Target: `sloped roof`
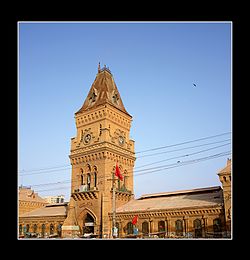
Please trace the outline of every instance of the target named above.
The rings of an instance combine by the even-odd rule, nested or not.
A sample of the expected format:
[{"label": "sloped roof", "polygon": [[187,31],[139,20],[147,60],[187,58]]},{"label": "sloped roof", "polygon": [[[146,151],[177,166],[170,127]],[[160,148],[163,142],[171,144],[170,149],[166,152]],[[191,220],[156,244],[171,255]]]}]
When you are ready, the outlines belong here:
[{"label": "sloped roof", "polygon": [[109,104],[124,112],[129,115],[124,106],[120,95],[110,70],[109,69],[105,67],[102,69],[98,68],[98,73],[93,83],[82,107],[74,114],[77,114],[90,109],[95,108],[101,105],[108,104]]},{"label": "sloped roof", "polygon": [[217,206],[221,204],[223,200],[222,190],[220,186],[215,186],[217,187],[212,187],[199,189],[180,191],[144,195],[138,199],[132,200],[118,208],[117,208],[116,212],[119,213],[131,212],[135,211],[137,212],[142,211],[165,210],[180,209],[200,207]]},{"label": "sloped roof", "polygon": [[24,213],[18,217],[34,217],[51,216],[66,216],[67,210],[67,203],[59,203],[57,204],[51,204],[47,205],[44,207],[37,209],[33,210],[29,212]]}]

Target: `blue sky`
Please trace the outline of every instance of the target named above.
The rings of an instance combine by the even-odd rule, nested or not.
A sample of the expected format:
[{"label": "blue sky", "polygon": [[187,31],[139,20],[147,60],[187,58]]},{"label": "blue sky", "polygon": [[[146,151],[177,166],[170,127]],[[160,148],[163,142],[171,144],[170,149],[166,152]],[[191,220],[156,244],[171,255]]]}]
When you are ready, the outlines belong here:
[{"label": "blue sky", "polygon": [[[18,80],[18,184],[29,185],[42,196],[63,194],[69,199],[71,173],[69,161],[70,147],[70,139],[76,135],[74,113],[81,107],[96,76],[98,62],[110,68],[126,109],[133,117],[131,137],[135,142],[135,152],[181,143],[230,132],[232,128],[231,94],[232,90],[231,81],[231,22],[189,22],[185,23],[153,22],[117,22],[79,23],[21,22],[18,26],[18,65],[19,69]],[[134,186],[135,198],[142,194],[221,185],[217,175],[218,170],[224,167],[230,155],[224,155],[220,157],[182,166],[137,176],[135,171]],[[137,154],[135,168],[152,163],[150,168],[206,157],[231,150],[230,133],[216,137],[180,146]],[[176,152],[169,150],[187,148]],[[57,185],[48,185],[56,182],[63,182]],[[197,147],[188,149],[191,145]],[[157,152],[162,154],[151,155]]]}]

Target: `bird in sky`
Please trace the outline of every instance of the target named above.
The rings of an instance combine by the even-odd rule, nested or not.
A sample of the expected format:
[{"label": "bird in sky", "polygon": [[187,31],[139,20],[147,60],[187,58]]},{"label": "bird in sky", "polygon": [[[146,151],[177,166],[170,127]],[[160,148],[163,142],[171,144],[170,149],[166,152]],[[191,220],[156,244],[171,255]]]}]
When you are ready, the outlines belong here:
[{"label": "bird in sky", "polygon": [[193,86],[196,87],[196,84],[193,83]]}]

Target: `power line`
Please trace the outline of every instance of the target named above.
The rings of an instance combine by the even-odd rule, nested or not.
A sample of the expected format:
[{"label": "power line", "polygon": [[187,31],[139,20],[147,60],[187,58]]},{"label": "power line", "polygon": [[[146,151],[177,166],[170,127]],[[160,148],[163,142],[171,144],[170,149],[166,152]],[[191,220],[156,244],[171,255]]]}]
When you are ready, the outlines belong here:
[{"label": "power line", "polygon": [[219,134],[211,136],[201,138],[197,139],[184,142],[170,145],[154,148],[152,148],[150,149],[137,152],[136,153],[136,154],[140,153],[149,152],[147,151],[152,151],[156,150],[163,149],[175,146],[177,146],[185,144],[199,141],[208,139],[224,135],[230,134],[232,132],[227,132],[225,133]]},{"label": "power line", "polygon": [[[138,171],[135,169],[141,168],[146,166],[155,164],[166,161],[174,159],[178,159],[184,157],[190,156],[200,153],[215,149],[216,149],[223,146],[230,144],[231,143],[227,143],[219,146],[217,146],[203,150],[202,150],[195,152],[187,154],[181,155],[174,157],[158,161],[147,164],[137,167],[134,168],[134,172]],[[35,173],[25,174],[24,176],[28,175],[41,174],[41,173],[40,171],[39,173]],[[42,172],[42,173],[46,173],[47,172]],[[219,142],[215,142],[213,143],[217,143]],[[58,170],[53,170],[56,171]],[[222,142],[221,140],[220,142]],[[50,170],[49,172],[51,172]],[[23,176],[22,174],[21,176]]]},{"label": "power line", "polygon": [[[40,168],[36,170],[24,171],[25,170],[19,171],[20,176],[24,176],[36,174],[47,173],[56,172],[60,171],[60,172],[71,168],[71,165],[61,165],[63,166],[59,166],[44,168]],[[177,146],[193,142],[196,142],[200,140],[210,139],[211,138],[224,135],[232,132],[227,132],[229,133],[225,133],[213,136],[206,137],[194,140],[176,144],[166,146],[162,147],[154,148],[152,149],[139,152],[137,153],[147,152],[151,150],[153,150],[152,151],[166,148],[171,147]],[[137,159],[145,157],[157,155],[171,152],[184,150],[186,149],[198,147],[207,145],[212,144],[218,143],[226,141],[228,141],[231,139],[227,139],[225,140],[220,141],[204,144],[203,144],[191,147],[182,148],[170,151],[166,151],[159,153],[150,154],[146,155],[138,156]],[[64,168],[62,169],[57,169],[59,168]],[[25,174],[20,174],[22,173],[27,173]]]},{"label": "power line", "polygon": [[[163,170],[167,170],[170,169],[187,165],[197,163],[203,161],[217,158],[231,154],[231,152],[229,151],[227,152],[226,152],[211,156],[200,158],[194,160],[182,162],[186,164],[174,165],[170,166],[162,169],[151,171],[143,173],[140,173],[133,176],[135,177],[155,172],[159,172]],[[70,188],[70,186],[63,186],[65,187],[60,187],[55,189],[39,190],[35,192],[42,192],[55,190],[66,189]]]},{"label": "power line", "polygon": [[26,171],[24,170],[20,170],[19,173],[29,172],[33,172],[42,171],[45,169],[47,170],[59,168],[63,168],[69,166],[68,163],[67,165],[63,165],[50,167],[35,169]]},{"label": "power line", "polygon": [[173,152],[180,151],[192,148],[195,148],[208,145],[219,143],[227,141],[229,141],[232,139],[228,139],[224,140],[215,142],[208,143],[194,146],[187,147],[173,150],[167,151],[156,153],[145,155],[144,155],[137,157],[137,159],[145,157],[148,157],[162,154],[169,153]]},{"label": "power line", "polygon": [[[160,166],[146,169],[142,170],[135,171],[133,172],[138,172],[142,171],[141,173],[135,174],[134,173],[134,177],[141,175],[149,174],[150,173],[157,172],[183,166],[191,164],[196,163],[203,161],[212,159],[224,156],[231,154],[231,151],[225,151],[227,152],[223,152],[219,153],[204,157],[193,159],[194,160],[183,161],[179,163],[178,162],[176,163],[165,165]],[[33,186],[53,185],[55,185],[70,182],[70,180],[66,180],[64,181],[53,183],[48,183],[44,184],[32,185]],[[54,188],[53,189],[43,190],[39,190],[39,192],[44,191],[58,190]],[[77,182],[78,182],[78,180],[74,181]]]},{"label": "power line", "polygon": [[134,175],[134,177],[141,175],[147,174],[149,173],[158,172],[160,171],[169,169],[184,166],[190,164],[197,163],[201,161],[213,159],[228,155],[232,154],[231,153],[231,151],[227,151],[227,152],[220,153],[215,155],[205,157],[192,160],[188,161],[183,161],[183,162],[178,164],[178,163],[173,164],[163,168],[162,169],[154,170],[149,171],[137,174]]},{"label": "power line", "polygon": [[222,147],[230,144],[232,143],[228,143],[218,146],[207,149],[192,153],[183,155],[182,156],[178,156],[162,160],[147,164],[144,164],[146,165],[136,167],[136,169],[151,165],[166,161],[174,159],[178,159],[184,157],[191,156],[195,154],[197,154],[211,150],[216,149],[220,147]]}]

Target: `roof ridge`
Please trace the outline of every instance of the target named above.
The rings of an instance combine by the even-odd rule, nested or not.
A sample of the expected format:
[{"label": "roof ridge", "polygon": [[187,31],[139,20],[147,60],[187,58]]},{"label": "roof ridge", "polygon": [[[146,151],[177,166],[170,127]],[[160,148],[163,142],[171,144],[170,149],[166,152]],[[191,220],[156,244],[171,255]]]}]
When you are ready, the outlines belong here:
[{"label": "roof ridge", "polygon": [[152,197],[170,196],[175,195],[179,195],[187,193],[195,193],[209,191],[209,190],[212,191],[221,189],[221,187],[219,186],[210,186],[212,187],[198,188],[191,189],[185,190],[180,190],[167,192],[155,193],[150,194],[146,194],[140,195],[142,196],[137,199],[142,199]]}]

